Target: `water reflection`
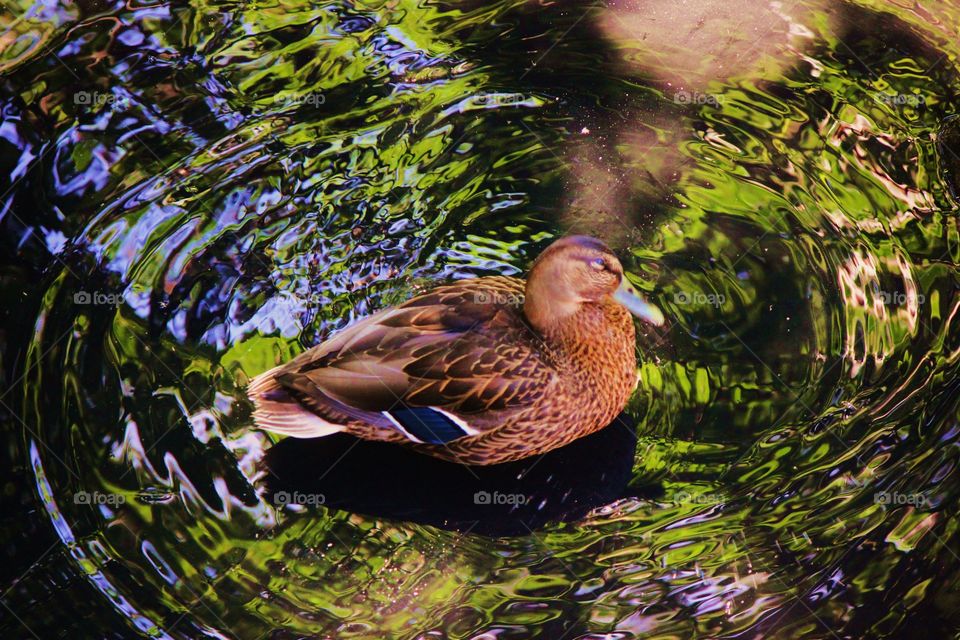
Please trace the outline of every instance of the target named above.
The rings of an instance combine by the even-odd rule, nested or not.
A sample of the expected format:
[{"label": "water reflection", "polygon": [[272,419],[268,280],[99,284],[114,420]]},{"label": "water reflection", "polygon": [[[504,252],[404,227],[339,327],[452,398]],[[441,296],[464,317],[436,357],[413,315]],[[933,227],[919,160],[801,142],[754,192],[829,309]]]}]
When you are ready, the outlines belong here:
[{"label": "water reflection", "polygon": [[[644,40],[632,28],[664,13],[662,3],[616,3],[579,10],[568,3],[376,4],[286,2],[275,4],[19,3],[19,18],[3,14],[0,152],[4,297],[10,320],[12,387],[1,399],[23,436],[18,458],[57,536],[55,573],[89,586],[94,605],[70,624],[99,632],[121,617],[132,632],[161,637],[527,637],[672,636],[857,637],[901,634],[919,618],[934,637],[955,632],[956,537],[950,517],[957,500],[958,235],[955,198],[955,3],[928,8],[809,2],[759,11],[724,44],[709,16],[690,8],[686,35]],[[602,234],[618,245],[635,280],[674,320],[667,332],[639,336],[640,386],[628,409],[640,438],[619,424],[556,455],[477,479],[345,441],[277,444],[253,429],[243,388],[250,377],[320,341],[342,326],[446,279],[522,271],[544,241],[568,228]],[[51,579],[45,600],[23,588],[3,598],[36,634],[58,633],[44,603],[76,588]],[[280,493],[322,496],[324,503],[277,507]],[[538,496],[525,511],[492,497],[529,491]],[[478,491],[491,493],[491,511],[473,501]],[[773,29],[749,49],[753,30]],[[0,626],[22,636],[16,620]]]}]

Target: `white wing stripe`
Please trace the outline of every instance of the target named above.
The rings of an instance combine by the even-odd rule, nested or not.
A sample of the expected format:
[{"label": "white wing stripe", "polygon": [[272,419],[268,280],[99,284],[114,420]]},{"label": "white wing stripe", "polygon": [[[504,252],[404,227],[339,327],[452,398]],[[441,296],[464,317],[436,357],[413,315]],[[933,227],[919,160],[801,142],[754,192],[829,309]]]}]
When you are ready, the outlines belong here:
[{"label": "white wing stripe", "polygon": [[466,435],[471,436],[479,434],[479,430],[471,427],[462,419],[445,410],[434,407],[429,408],[443,415],[463,430]]},{"label": "white wing stripe", "polygon": [[388,411],[384,411],[380,413],[387,418],[395,427],[399,431],[406,437],[410,440],[417,443],[423,443],[423,441],[417,438],[410,433],[404,428],[402,424],[397,421]]}]

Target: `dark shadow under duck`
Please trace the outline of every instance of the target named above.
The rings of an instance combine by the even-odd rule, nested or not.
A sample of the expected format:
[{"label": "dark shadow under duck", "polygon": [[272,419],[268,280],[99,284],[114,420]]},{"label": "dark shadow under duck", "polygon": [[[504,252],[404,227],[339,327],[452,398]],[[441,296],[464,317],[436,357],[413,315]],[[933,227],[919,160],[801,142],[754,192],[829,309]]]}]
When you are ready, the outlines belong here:
[{"label": "dark shadow under duck", "polygon": [[293,501],[294,494],[320,496],[324,507],[491,536],[526,535],[551,522],[577,520],[593,509],[630,496],[642,497],[656,494],[657,487],[630,487],[636,446],[636,425],[626,414],[621,414],[607,427],[543,455],[501,464],[471,466],[445,461],[384,442],[362,440],[343,433],[316,439],[285,439],[268,451],[263,461],[265,497],[278,506]]}]

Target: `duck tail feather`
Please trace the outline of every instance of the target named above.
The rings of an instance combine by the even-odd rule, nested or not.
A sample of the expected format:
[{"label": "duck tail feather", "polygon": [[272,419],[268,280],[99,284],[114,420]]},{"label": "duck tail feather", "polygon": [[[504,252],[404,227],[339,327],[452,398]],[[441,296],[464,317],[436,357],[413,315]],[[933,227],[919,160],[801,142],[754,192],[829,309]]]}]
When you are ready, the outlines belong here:
[{"label": "duck tail feather", "polygon": [[270,370],[253,378],[247,387],[247,392],[254,404],[253,418],[257,427],[266,431],[298,438],[312,438],[321,437],[344,431],[347,426],[332,423],[306,408],[288,393],[275,379],[276,370]]}]

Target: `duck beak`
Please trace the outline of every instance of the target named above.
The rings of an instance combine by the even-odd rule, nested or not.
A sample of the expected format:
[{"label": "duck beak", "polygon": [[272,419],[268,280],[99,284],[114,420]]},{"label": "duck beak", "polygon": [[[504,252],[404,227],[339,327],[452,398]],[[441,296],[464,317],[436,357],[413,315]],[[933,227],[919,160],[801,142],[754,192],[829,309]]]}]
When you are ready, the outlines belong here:
[{"label": "duck beak", "polygon": [[620,285],[613,295],[614,299],[625,307],[634,315],[643,320],[656,326],[660,326],[664,324],[665,320],[663,313],[659,308],[650,303],[636,291],[625,276],[622,276]]}]

